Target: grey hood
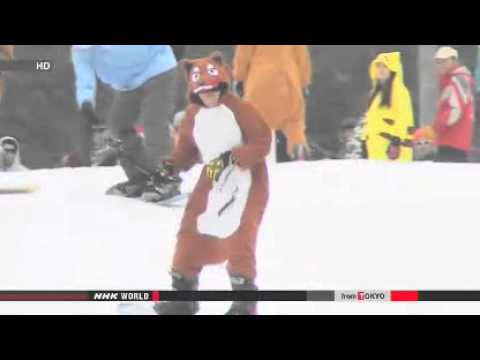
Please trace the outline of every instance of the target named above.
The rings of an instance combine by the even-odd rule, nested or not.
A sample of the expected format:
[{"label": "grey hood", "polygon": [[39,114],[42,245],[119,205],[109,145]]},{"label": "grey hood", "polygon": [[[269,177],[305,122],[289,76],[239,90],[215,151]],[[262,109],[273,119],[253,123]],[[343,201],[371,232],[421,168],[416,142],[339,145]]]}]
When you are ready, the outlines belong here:
[{"label": "grey hood", "polygon": [[[20,149],[20,144],[15,138],[6,136],[0,139],[0,172],[13,172],[24,171],[28,170],[27,168],[23,166],[21,162]],[[15,142],[18,150],[13,163],[10,167],[7,168],[3,160],[3,154],[4,150],[2,149],[3,145],[3,143],[7,140],[9,140]]]}]

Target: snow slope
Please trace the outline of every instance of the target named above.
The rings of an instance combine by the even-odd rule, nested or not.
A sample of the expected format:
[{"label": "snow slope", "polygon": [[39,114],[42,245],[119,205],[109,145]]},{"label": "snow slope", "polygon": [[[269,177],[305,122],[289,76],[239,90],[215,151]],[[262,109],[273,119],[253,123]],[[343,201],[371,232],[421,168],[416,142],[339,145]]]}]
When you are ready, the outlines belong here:
[{"label": "snow slope", "polygon": [[[259,287],[266,290],[343,290],[370,289],[457,290],[480,289],[480,240],[477,210],[480,206],[480,165],[471,165],[418,163],[406,164],[370,163],[362,161],[324,161],[320,162],[276,165],[270,168],[271,186],[271,200],[264,221],[258,246]],[[39,170],[20,174],[0,174],[0,185],[7,183],[35,183],[41,187],[37,193],[26,195],[0,195],[0,290],[100,290],[170,289],[168,271],[182,210],[161,208],[133,200],[104,196],[105,189],[124,178],[120,168],[78,169]],[[480,304],[446,303],[399,304],[393,303],[261,303],[259,309],[261,314],[377,314],[480,313]],[[0,314],[117,314],[117,303],[0,303]],[[202,275],[201,289],[229,290],[229,283],[223,266],[207,268]],[[203,303],[202,314],[221,314],[227,310],[229,303]],[[198,168],[186,178],[185,189],[192,188]]]}]

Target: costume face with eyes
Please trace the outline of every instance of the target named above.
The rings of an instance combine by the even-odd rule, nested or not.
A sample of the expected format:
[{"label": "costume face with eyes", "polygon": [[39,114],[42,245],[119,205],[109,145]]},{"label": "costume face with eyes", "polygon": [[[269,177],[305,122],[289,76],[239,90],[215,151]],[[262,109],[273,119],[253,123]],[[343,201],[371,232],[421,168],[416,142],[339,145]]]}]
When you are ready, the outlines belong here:
[{"label": "costume face with eyes", "polygon": [[228,65],[224,62],[222,54],[218,52],[215,52],[206,58],[194,60],[184,60],[180,63],[185,72],[188,85],[188,97],[191,102],[203,107],[211,107],[219,103],[220,98],[228,92],[231,81],[231,71]]}]

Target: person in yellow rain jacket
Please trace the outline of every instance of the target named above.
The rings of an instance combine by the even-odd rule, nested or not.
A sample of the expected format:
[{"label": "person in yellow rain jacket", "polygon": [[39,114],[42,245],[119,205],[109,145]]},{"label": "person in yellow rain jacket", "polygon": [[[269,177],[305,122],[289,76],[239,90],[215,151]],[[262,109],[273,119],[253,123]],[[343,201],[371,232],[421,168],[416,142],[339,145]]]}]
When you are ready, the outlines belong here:
[{"label": "person in yellow rain jacket", "polygon": [[238,45],[235,52],[233,78],[243,89],[236,92],[244,92],[244,99],[253,104],[262,115],[269,126],[273,131],[281,130],[288,140],[288,154],[295,159],[302,159],[308,149],[305,132],[306,128],[305,119],[305,96],[311,83],[312,71],[310,53],[307,45]]},{"label": "person in yellow rain jacket", "polygon": [[412,143],[414,120],[411,97],[409,91],[405,85],[403,75],[403,67],[401,61],[401,56],[399,52],[380,54],[371,64],[370,71],[373,87],[370,97],[369,106],[366,116],[366,124],[363,131],[363,139],[366,144],[368,159],[373,160],[413,161]]}]

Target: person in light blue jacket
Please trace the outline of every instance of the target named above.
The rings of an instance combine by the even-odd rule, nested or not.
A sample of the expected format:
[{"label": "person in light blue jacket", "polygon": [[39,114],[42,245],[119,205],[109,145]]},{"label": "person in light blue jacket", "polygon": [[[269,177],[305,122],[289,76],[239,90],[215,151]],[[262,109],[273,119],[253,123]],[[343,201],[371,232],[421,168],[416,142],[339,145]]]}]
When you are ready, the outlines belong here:
[{"label": "person in light blue jacket", "polygon": [[[115,96],[107,121],[116,148],[120,158],[120,162],[129,180],[116,185],[107,191],[107,194],[131,197],[143,197],[148,201],[162,201],[179,194],[180,179],[175,179],[174,186],[167,191],[159,192],[157,185],[164,180],[158,170],[161,160],[170,154],[169,124],[174,115],[177,77],[177,61],[170,45],[72,45],[72,59],[75,75],[76,98],[78,107],[87,120],[94,125],[100,123],[94,111],[98,79],[115,90]],[[145,140],[135,131],[136,122],[143,122]]]}]

